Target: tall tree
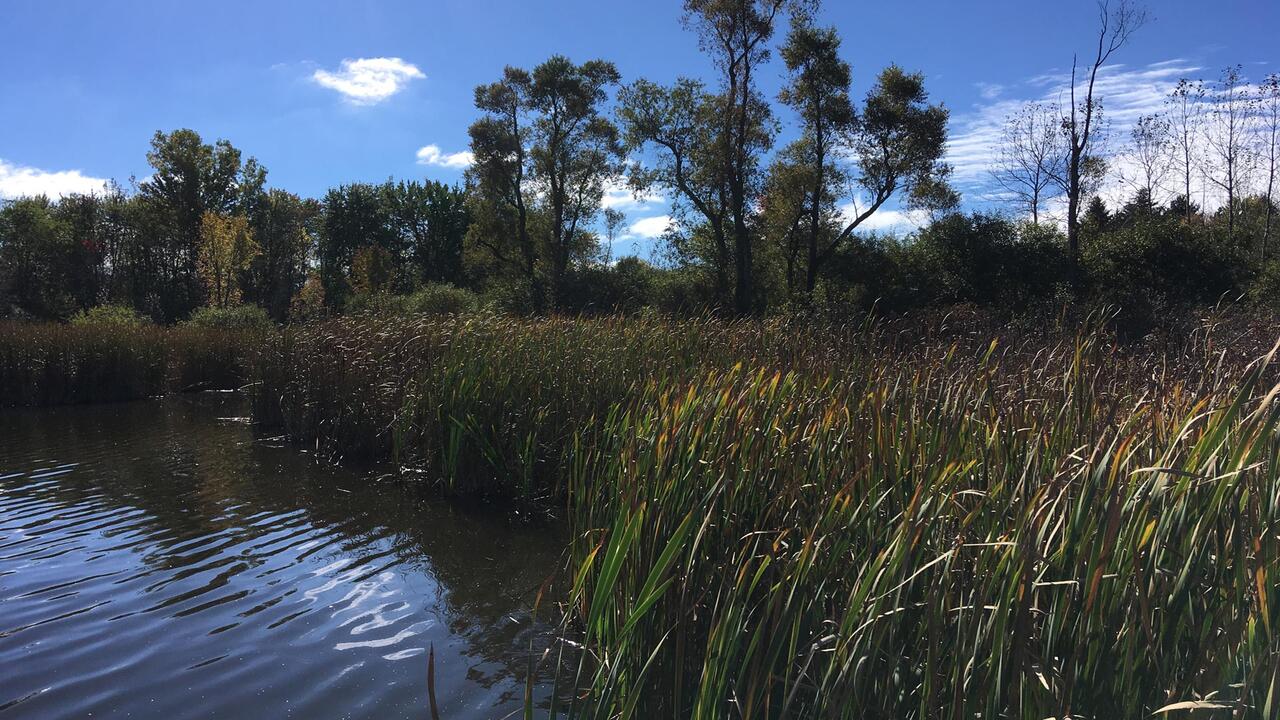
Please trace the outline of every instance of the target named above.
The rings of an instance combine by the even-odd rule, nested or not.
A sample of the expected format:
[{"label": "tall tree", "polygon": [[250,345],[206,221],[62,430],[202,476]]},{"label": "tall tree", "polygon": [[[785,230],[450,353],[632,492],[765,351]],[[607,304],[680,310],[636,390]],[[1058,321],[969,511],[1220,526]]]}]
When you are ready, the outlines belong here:
[{"label": "tall tree", "polygon": [[613,253],[614,245],[619,236],[626,221],[626,215],[621,211],[611,207],[604,210],[603,216],[605,232],[608,244],[606,258],[606,264],[612,265],[613,261]]},{"label": "tall tree", "polygon": [[953,208],[960,200],[948,183],[951,167],[942,161],[945,148],[949,113],[943,105],[929,105],[923,77],[920,73],[908,73],[894,64],[882,71],[866,98],[852,142],[852,149],[857,165],[855,187],[868,201],[862,206],[853,201],[845,227],[820,255],[823,260],[830,255],[891,198],[902,195],[908,208],[935,211]]},{"label": "tall tree", "polygon": [[801,13],[808,11],[814,3],[795,0],[685,0],[685,23],[698,34],[701,48],[709,55],[719,75],[718,120],[714,141],[723,169],[735,273],[734,306],[736,313],[745,315],[753,310],[755,299],[753,276],[752,202],[762,184],[759,156],[771,146],[773,137],[769,106],[758,90],[757,72],[770,58],[769,43],[781,13],[788,8]]},{"label": "tall tree", "polygon": [[256,204],[250,219],[251,230],[261,249],[261,253],[255,257],[249,269],[244,298],[261,306],[276,320],[282,322],[288,319],[293,296],[300,291],[307,277],[323,207],[317,201],[299,198],[296,194],[272,188]]},{"label": "tall tree", "polygon": [[1270,241],[1273,230],[1276,201],[1275,188],[1277,176],[1280,172],[1280,73],[1271,73],[1258,88],[1259,123],[1261,144],[1260,151],[1265,189],[1265,217],[1261,251],[1261,257],[1263,264],[1268,260]]},{"label": "tall tree", "polygon": [[224,139],[208,145],[194,130],[180,129],[170,133],[156,132],[146,157],[153,170],[153,174],[139,185],[139,194],[149,209],[136,218],[148,222],[148,226],[139,229],[146,238],[153,272],[160,281],[152,287],[153,298],[145,300],[149,311],[165,320],[181,317],[199,304],[202,293],[196,267],[201,235],[201,222],[206,212],[247,214],[261,198],[267,171],[253,159],[242,160],[241,152]]},{"label": "tall tree", "polygon": [[1096,46],[1091,62],[1084,70],[1086,75],[1082,98],[1078,98],[1078,75],[1081,69],[1078,56],[1073,56],[1070,84],[1070,106],[1063,119],[1063,127],[1068,143],[1065,189],[1068,203],[1067,230],[1069,251],[1073,260],[1079,259],[1079,216],[1082,200],[1087,188],[1087,175],[1091,152],[1095,144],[1100,106],[1096,93],[1097,78],[1102,67],[1131,37],[1148,20],[1146,11],[1129,0],[1100,0],[1098,4],[1099,14],[1099,27]]},{"label": "tall tree", "polygon": [[[820,266],[829,253],[831,224],[837,218],[836,201],[847,181],[847,174],[835,163],[839,153],[848,147],[848,141],[856,129],[858,119],[850,97],[851,67],[839,57],[841,41],[834,28],[814,28],[802,14],[794,20],[782,56],[790,75],[789,82],[780,95],[780,99],[795,110],[801,119],[802,134],[788,153],[803,167],[796,178],[805,183],[804,197],[797,209],[804,213],[806,257],[805,292],[810,295],[815,287]],[[788,284],[790,290],[792,260],[788,254]],[[779,229],[790,234],[791,228]]]},{"label": "tall tree", "polygon": [[64,319],[77,308],[69,292],[69,279],[67,270],[73,249],[68,241],[65,225],[56,217],[54,205],[47,197],[37,196],[10,201],[0,208],[0,314],[7,314],[13,308],[42,319]]},{"label": "tall tree", "polygon": [[465,189],[436,181],[421,183],[414,181],[388,182],[385,190],[394,231],[401,236],[401,244],[408,248],[408,257],[413,267],[414,279],[419,282],[446,282],[456,284],[462,283],[462,262],[463,244],[470,222]]},{"label": "tall tree", "polygon": [[405,247],[403,238],[394,231],[390,211],[382,186],[360,183],[354,183],[329,190],[324,199],[324,216],[317,246],[319,270],[325,301],[330,307],[341,309],[351,288],[349,282],[354,256],[363,247],[377,247],[385,249],[397,262],[402,259]]},{"label": "tall tree", "polygon": [[577,66],[564,56],[553,56],[533,70],[529,104],[537,114],[532,135],[531,161],[535,179],[546,191],[543,200],[550,226],[547,240],[550,268],[552,302],[559,306],[563,292],[563,283],[571,259],[582,246],[586,228],[600,208],[605,182],[620,176],[622,148],[617,128],[601,114],[601,107],[608,98],[608,88],[617,84],[620,78],[613,64],[597,59]]},{"label": "tall tree", "polygon": [[1245,194],[1245,187],[1254,166],[1252,127],[1255,121],[1255,102],[1242,75],[1242,67],[1237,65],[1226,68],[1213,88],[1211,104],[1214,121],[1206,135],[1206,143],[1211,159],[1206,177],[1210,183],[1219,189],[1225,197],[1225,209],[1229,242],[1236,242],[1236,219],[1239,199]]},{"label": "tall tree", "polygon": [[225,308],[238,304],[241,298],[240,276],[249,266],[261,250],[254,238],[247,218],[241,215],[231,215],[206,211],[201,221],[201,238],[198,250],[198,273],[207,291],[209,303],[212,307]]},{"label": "tall tree", "polygon": [[476,106],[486,114],[469,128],[475,161],[469,174],[480,200],[487,205],[470,235],[474,242],[487,249],[500,264],[516,265],[528,284],[534,309],[540,312],[560,302],[564,279],[571,261],[589,254],[594,237],[586,230],[600,208],[605,183],[619,175],[622,151],[618,130],[601,112],[610,88],[620,80],[613,64],[595,59],[579,65],[562,56],[553,56],[530,72],[508,66],[501,81],[476,88]]},{"label": "tall tree", "polygon": [[1060,116],[1054,109],[1039,103],[1028,103],[1007,119],[991,172],[993,178],[1002,189],[1013,197],[1017,204],[1031,216],[1033,224],[1039,223],[1041,209],[1046,201],[1054,196],[1054,189],[1060,187],[1064,172],[1066,157]]},{"label": "tall tree", "polygon": [[1173,162],[1172,127],[1169,120],[1161,115],[1152,114],[1139,117],[1131,129],[1120,176],[1135,192],[1143,194],[1150,202],[1155,202],[1162,191]]},{"label": "tall tree", "polygon": [[476,189],[476,220],[467,236],[476,244],[487,250],[498,264],[517,268],[526,283],[534,310],[540,312],[545,309],[546,295],[539,271],[539,251],[530,228],[535,194],[528,176],[528,147],[532,130],[528,117],[531,110],[530,91],[533,79],[526,70],[507,66],[500,81],[475,88],[475,106],[485,114],[469,127],[470,145],[475,161],[468,171],[469,180]]},{"label": "tall tree", "polygon": [[645,192],[655,184],[673,193],[672,213],[682,227],[704,241],[709,250],[701,254],[713,270],[715,300],[724,302],[730,291],[729,272],[734,262],[730,244],[732,235],[728,175],[728,164],[724,159],[721,123],[717,121],[720,103],[700,82],[682,77],[671,87],[663,87],[646,80],[640,80],[624,88],[619,95],[619,113],[628,149],[638,152],[650,147],[656,151],[647,165],[632,167],[630,174],[631,185],[636,192]]},{"label": "tall tree", "polygon": [[1205,90],[1201,82],[1182,78],[1165,102],[1176,166],[1182,178],[1182,195],[1184,201],[1181,205],[1185,221],[1190,223],[1195,207],[1191,199],[1192,176],[1199,164],[1200,154],[1200,138],[1203,127]]}]

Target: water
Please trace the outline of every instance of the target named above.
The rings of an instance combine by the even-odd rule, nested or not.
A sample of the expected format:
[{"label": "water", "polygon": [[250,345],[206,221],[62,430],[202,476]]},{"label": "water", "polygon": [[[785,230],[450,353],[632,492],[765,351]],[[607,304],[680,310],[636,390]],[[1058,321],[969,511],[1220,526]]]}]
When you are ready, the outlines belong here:
[{"label": "water", "polygon": [[430,717],[426,684],[428,649],[435,647],[436,694],[442,717],[501,717],[521,709],[531,643],[545,643],[546,630],[530,617],[533,595],[555,566],[565,539],[553,531],[424,499],[410,487],[318,463],[306,453],[253,438],[242,397],[213,394],[136,403],[0,413],[0,718]]}]

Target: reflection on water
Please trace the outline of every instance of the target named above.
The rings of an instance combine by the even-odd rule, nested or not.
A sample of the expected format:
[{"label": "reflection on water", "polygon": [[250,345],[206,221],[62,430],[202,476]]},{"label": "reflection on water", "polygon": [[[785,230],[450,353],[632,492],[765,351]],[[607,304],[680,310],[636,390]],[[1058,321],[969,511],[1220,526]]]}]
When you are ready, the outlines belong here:
[{"label": "reflection on water", "polygon": [[520,709],[530,646],[546,632],[527,613],[537,586],[553,571],[564,538],[545,528],[522,528],[503,519],[423,500],[410,489],[316,463],[303,453],[253,440],[240,396],[215,394],[118,405],[0,413],[0,718],[159,717],[427,717],[427,650],[435,647],[437,697],[443,717],[499,717]]}]

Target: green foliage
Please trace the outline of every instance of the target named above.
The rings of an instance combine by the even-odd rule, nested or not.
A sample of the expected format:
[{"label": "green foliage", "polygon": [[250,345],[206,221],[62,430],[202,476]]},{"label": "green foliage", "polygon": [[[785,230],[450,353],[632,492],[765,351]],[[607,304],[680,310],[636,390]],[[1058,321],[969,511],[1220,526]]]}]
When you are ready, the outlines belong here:
[{"label": "green foliage", "polygon": [[239,305],[228,307],[205,307],[197,309],[184,324],[194,327],[218,330],[241,331],[260,331],[272,329],[276,326],[266,311],[259,307],[251,305]]},{"label": "green foliage", "polygon": [[970,303],[997,308],[1023,309],[1054,297],[1070,282],[1071,268],[1062,237],[1051,229],[1033,225],[1019,226],[1002,218],[980,214],[956,215],[948,216],[929,226],[915,240],[911,250],[921,256],[923,277],[918,279],[927,283],[934,301],[944,304]]},{"label": "green foliage", "polygon": [[638,400],[615,409],[573,466],[569,487],[573,544],[566,633],[584,649],[558,671],[559,682],[574,689],[569,717],[719,717],[728,706],[744,717],[1145,717],[1177,702],[1207,698],[1246,717],[1274,716],[1277,605],[1263,580],[1280,567],[1280,543],[1250,544],[1277,520],[1274,498],[1280,465],[1280,406],[1259,380],[1267,362],[1218,372],[1210,347],[1195,348],[1191,373],[1158,379],[1164,399],[1153,406],[1142,374],[1161,367],[1157,358],[1118,358],[1102,337],[1088,333],[1059,345],[921,352],[907,362],[884,354],[870,372],[814,373],[803,363],[789,373],[753,363],[672,385],[667,377],[651,383]]},{"label": "green foliage", "polygon": [[448,491],[527,503],[566,502],[572,530],[560,660],[548,657],[572,717],[720,717],[727,706],[762,717],[1061,717],[1067,715],[1145,717],[1172,703],[1209,697],[1250,717],[1271,718],[1278,611],[1268,578],[1280,569],[1280,545],[1268,531],[1280,518],[1280,405],[1268,391],[1278,372],[1271,359],[1251,364],[1271,326],[1219,332],[1211,322],[1178,340],[1129,351],[1099,330],[1035,333],[1019,341],[958,328],[943,335],[913,319],[885,327],[760,322],[552,319],[453,316],[445,319],[345,319],[285,330],[256,361],[254,416],[336,456],[389,458]]},{"label": "green foliage", "polygon": [[413,315],[449,315],[478,312],[483,306],[479,295],[469,290],[442,283],[430,283],[410,294],[404,295],[394,295],[378,293],[355,294],[348,303],[348,313],[383,317],[394,315],[406,316]]},{"label": "green foliage", "polygon": [[98,325],[128,327],[138,327],[149,323],[148,319],[142,316],[129,306],[116,304],[109,304],[95,307],[78,312],[70,318],[71,325]]},{"label": "green foliage", "polygon": [[0,322],[0,407],[53,405],[121,401],[150,397],[173,391],[239,388],[245,381],[250,356],[261,339],[238,331],[225,331],[190,325],[163,327],[144,322],[123,320],[131,317],[125,308],[101,313],[87,313],[73,324]]},{"label": "green foliage", "polygon": [[1094,301],[1122,309],[1120,320],[1133,329],[1142,330],[1180,306],[1199,304],[1213,304],[1222,300],[1231,300],[1242,291],[1243,259],[1237,250],[1217,240],[1203,228],[1189,225],[1171,216],[1143,218],[1106,233],[1085,237],[1082,260]]}]

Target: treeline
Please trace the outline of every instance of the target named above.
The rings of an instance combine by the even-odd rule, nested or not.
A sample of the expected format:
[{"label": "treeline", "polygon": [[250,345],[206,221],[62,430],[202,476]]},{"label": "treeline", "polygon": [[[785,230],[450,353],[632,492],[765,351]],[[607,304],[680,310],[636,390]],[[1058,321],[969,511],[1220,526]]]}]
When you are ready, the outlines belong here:
[{"label": "treeline", "polygon": [[[716,76],[662,85],[642,79],[624,85],[613,63],[553,57],[529,71],[513,67],[474,93],[479,117],[469,129],[471,164],[461,185],[413,181],[342,185],[316,201],[266,186],[266,168],[224,140],[209,144],[191,129],[155,134],[147,157],[153,173],[127,190],[113,185],[100,194],[15,199],[0,209],[0,316],[62,320],[103,304],[122,306],[159,322],[181,321],[198,308],[258,307],[278,323],[350,311],[490,307],[517,313],[638,312],[757,314],[786,309],[906,311],[925,306],[973,303],[1008,312],[1067,303],[1121,305],[1133,319],[1149,321],[1176,306],[1243,298],[1275,303],[1280,271],[1273,252],[1280,80],[1250,86],[1233,70],[1211,88],[1187,80],[1171,96],[1169,114],[1139,122],[1121,165],[1111,168],[1100,150],[1105,129],[1093,80],[1147,17],[1126,0],[1102,4],[1102,23],[1079,70],[1080,94],[1069,107],[1029,106],[1011,120],[992,171],[1012,214],[961,213],[945,155],[948,110],[930,101],[923,76],[892,65],[880,72],[859,100],[837,30],[816,24],[816,2],[686,0],[685,25],[697,34]],[[660,263],[612,256],[627,220],[604,201],[621,185],[642,198],[660,195],[672,206]],[[904,238],[872,231],[885,208],[909,209],[931,220]],[[757,83],[772,61],[776,31],[786,21],[790,28],[777,48],[787,78],[776,104]],[[1096,194],[1110,179],[1125,180],[1132,199],[1110,209]],[[1226,198],[1215,208],[1192,201],[1192,171]],[[783,119],[791,120],[794,141],[776,148]],[[1048,220],[1053,202],[1066,214]]]}]

